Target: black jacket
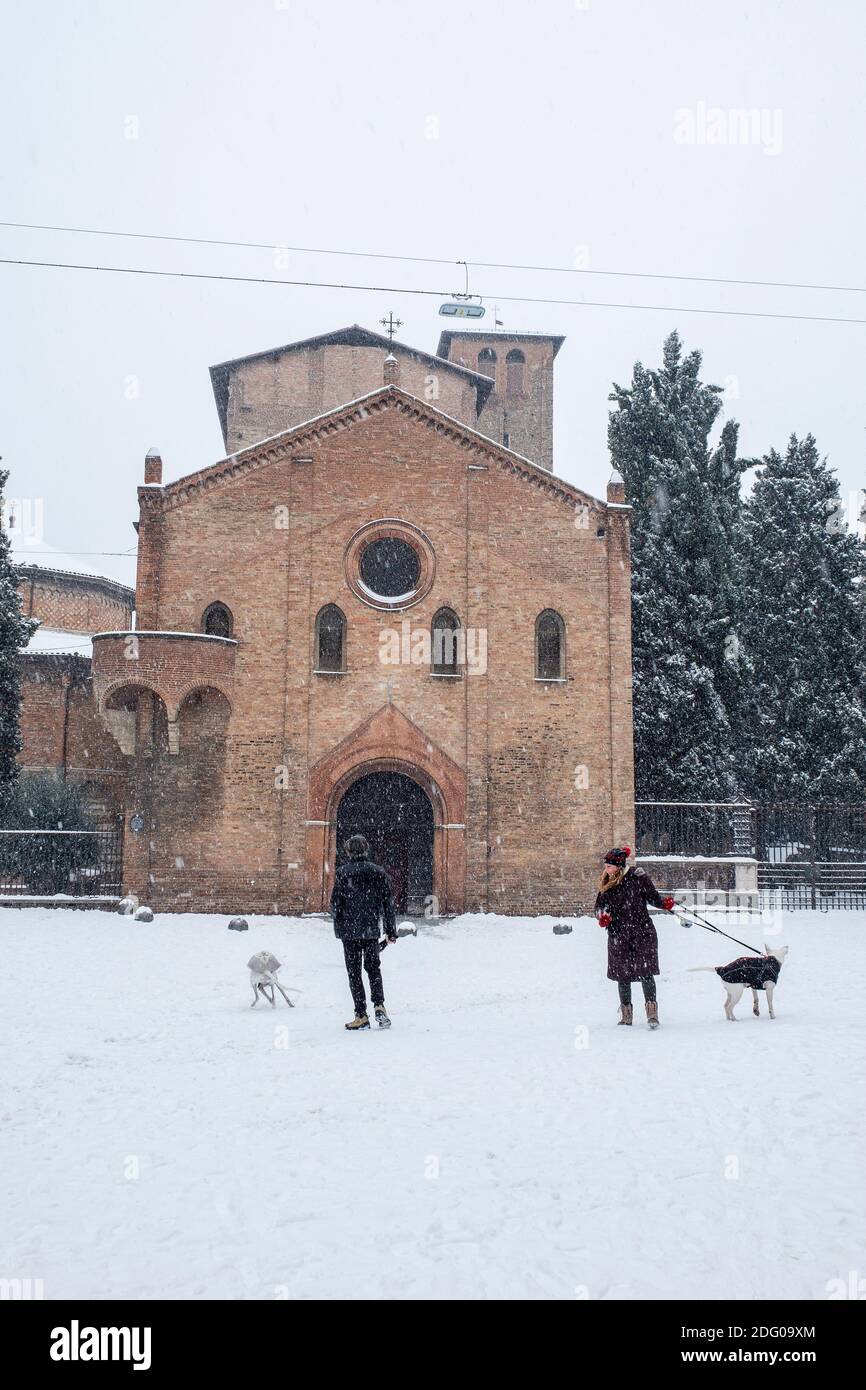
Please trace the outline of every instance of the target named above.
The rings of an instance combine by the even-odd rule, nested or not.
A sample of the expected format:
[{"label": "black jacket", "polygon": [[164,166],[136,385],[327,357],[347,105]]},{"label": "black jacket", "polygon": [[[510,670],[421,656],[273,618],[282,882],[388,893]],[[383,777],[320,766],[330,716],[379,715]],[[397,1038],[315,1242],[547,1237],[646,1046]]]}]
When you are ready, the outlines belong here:
[{"label": "black jacket", "polygon": [[725,966],[717,967],[716,972],[725,983],[742,984],[753,989],[764,989],[767,982],[775,984],[778,979],[782,964],[773,955],[763,957],[741,957]]},{"label": "black jacket", "polygon": [[344,942],[378,938],[380,917],[383,921],[386,936],[393,937],[395,933],[396,915],[389,876],[384,869],[367,859],[349,860],[337,869],[330,907],[334,922],[334,934]]}]

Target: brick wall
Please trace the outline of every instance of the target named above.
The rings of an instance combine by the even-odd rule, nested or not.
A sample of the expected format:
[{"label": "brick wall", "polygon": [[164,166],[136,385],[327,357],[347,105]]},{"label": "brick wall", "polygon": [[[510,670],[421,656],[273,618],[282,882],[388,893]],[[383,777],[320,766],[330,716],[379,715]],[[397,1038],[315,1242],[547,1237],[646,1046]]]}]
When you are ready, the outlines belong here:
[{"label": "brick wall", "polygon": [[[454,333],[450,348],[450,359],[476,371],[484,371],[494,379],[495,387],[483,406],[477,426],[484,434],[547,469],[553,469],[553,384],[555,339],[494,333],[488,336],[474,332],[466,335]],[[521,351],[525,359],[523,370],[523,391],[508,392],[507,358],[509,351]],[[495,363],[480,364],[478,355],[487,348],[496,354]]]},{"label": "brick wall", "polygon": [[[381,347],[326,344],[239,362],[231,371],[228,395],[226,448],[230,454],[320,415],[382,386],[385,351]],[[407,391],[438,406],[443,412],[472,426],[477,424],[476,391],[471,379],[445,367],[440,367],[395,345],[394,352],[398,359],[401,383]]]},{"label": "brick wall", "polygon": [[[308,826],[310,772],[390,701],[466,779],[465,832],[465,878],[459,893],[466,909],[560,913],[591,900],[602,850],[632,833],[631,736],[627,514],[596,503],[589,518],[571,488],[452,435],[444,425],[403,411],[392,397],[359,420],[263,452],[270,461],[255,467],[252,455],[233,477],[184,490],[185,500],[162,511],[154,497],[143,496],[139,562],[139,616],[141,628],[195,630],[207,605],[218,598],[231,608],[238,643],[229,711],[217,701],[193,754],[182,730],[176,764],[159,746],[160,699],[149,714],[140,711],[135,795],[142,801],[148,778],[159,805],[153,813],[153,834],[138,837],[137,884],[158,906],[289,911],[318,908],[305,868],[312,836],[327,835]],[[403,615],[381,612],[356,598],[345,579],[344,552],[357,528],[380,517],[401,517],[427,534],[436,554],[436,579],[428,595]],[[487,632],[488,670],[459,680],[436,679],[425,664],[382,665],[379,638],[408,618],[413,631],[427,626],[439,606],[453,607],[464,626]],[[567,682],[560,684],[534,680],[534,619],[545,606],[560,611],[567,627]],[[333,601],[348,620],[347,674],[321,677],[312,671],[315,614]]]},{"label": "brick wall", "polygon": [[88,799],[99,824],[111,824],[124,807],[129,765],[97,714],[88,659],[76,656],[49,656],[32,654],[21,657],[22,716],[21,723],[23,745],[19,760],[24,771],[62,773],[70,779],[85,785]]},{"label": "brick wall", "polygon": [[[22,750],[18,760],[25,772],[53,772],[83,784],[97,824],[112,825],[124,809],[130,765],[98,716],[93,691],[89,659],[79,655],[26,652],[20,657]],[[131,590],[110,580],[64,572],[35,565],[22,567],[18,585],[25,614],[40,619],[46,628],[78,633],[130,628],[135,598]]]}]

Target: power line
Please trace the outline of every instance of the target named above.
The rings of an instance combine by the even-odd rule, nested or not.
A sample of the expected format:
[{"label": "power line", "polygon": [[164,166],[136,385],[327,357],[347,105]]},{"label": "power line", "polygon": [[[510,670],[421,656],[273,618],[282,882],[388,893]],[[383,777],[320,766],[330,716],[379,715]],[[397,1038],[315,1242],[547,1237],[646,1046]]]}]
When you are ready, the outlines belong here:
[{"label": "power line", "polygon": [[[134,274],[152,277],[296,287],[335,289],[350,291],[428,296],[447,300],[451,292],[410,287],[366,285],[308,280],[293,280],[271,277],[260,277],[198,272],[186,272],[129,267],[102,266],[80,263],[66,263],[7,258],[0,258],[1,265],[48,268],[122,274]],[[861,325],[866,324],[866,319],[837,316],[795,314],[763,311],[699,308],[666,305],[610,302],[507,295],[490,292],[487,297],[502,303],[517,303],[559,307],[588,307],[663,312],[669,314],[692,314]]]},{"label": "power line", "polygon": [[589,268],[464,260],[316,247],[288,246],[278,241],[257,242],[113,230],[0,221],[0,227],[109,237],[126,238],[194,245],[289,252],[293,254],[309,254],[396,261],[408,263],[459,266],[538,273],[547,273],[664,280],[680,282],[853,293],[866,293],[866,286],[786,282],[764,280]]},{"label": "power line", "polygon": [[13,547],[12,551],[13,555],[27,555],[35,565],[41,561],[46,561],[57,555],[76,556],[112,556],[126,558],[136,558],[137,548],[124,552],[80,551],[62,550],[58,549],[49,551],[31,551]]}]

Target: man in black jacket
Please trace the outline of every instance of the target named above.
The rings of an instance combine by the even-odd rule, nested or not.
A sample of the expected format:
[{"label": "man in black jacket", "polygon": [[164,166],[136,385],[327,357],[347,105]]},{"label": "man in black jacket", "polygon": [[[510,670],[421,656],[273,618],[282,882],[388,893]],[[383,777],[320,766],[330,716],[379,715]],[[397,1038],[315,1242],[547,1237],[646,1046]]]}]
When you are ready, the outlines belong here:
[{"label": "man in black jacket", "polygon": [[385,1007],[379,956],[379,923],[381,917],[389,943],[396,941],[396,915],[389,877],[385,870],[371,861],[369,844],[362,835],[352,835],[346,843],[347,862],[337,869],[330,904],[335,934],[343,943],[344,954],[355,1011],[355,1019],[344,1026],[351,1031],[370,1028],[362,972],[362,961],[368,975],[376,1019],[380,1027],[391,1027]]}]

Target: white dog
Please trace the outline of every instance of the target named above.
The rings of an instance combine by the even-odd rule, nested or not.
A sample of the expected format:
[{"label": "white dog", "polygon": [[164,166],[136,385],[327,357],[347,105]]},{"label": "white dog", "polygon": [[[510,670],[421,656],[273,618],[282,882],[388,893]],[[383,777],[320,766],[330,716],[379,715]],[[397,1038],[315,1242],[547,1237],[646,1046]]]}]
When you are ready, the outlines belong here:
[{"label": "white dog", "polygon": [[295,1007],[276,977],[282,964],[269,952],[263,950],[252,956],[248,962],[254,999],[251,1007],[255,1007],[261,994],[268,998],[271,1006],[275,1006],[275,989],[279,991],[289,1007]]},{"label": "white dog", "polygon": [[720,967],[694,967],[693,970],[711,970],[718,974],[724,984],[727,995],[724,1007],[728,1021],[737,1021],[733,1011],[747,986],[751,988],[753,997],[753,1013],[759,1017],[758,990],[762,990],[766,993],[770,1018],[774,1020],[773,999],[774,988],[789,949],[785,946],[772,950],[764,943],[765,954],[761,956],[744,956]]}]

